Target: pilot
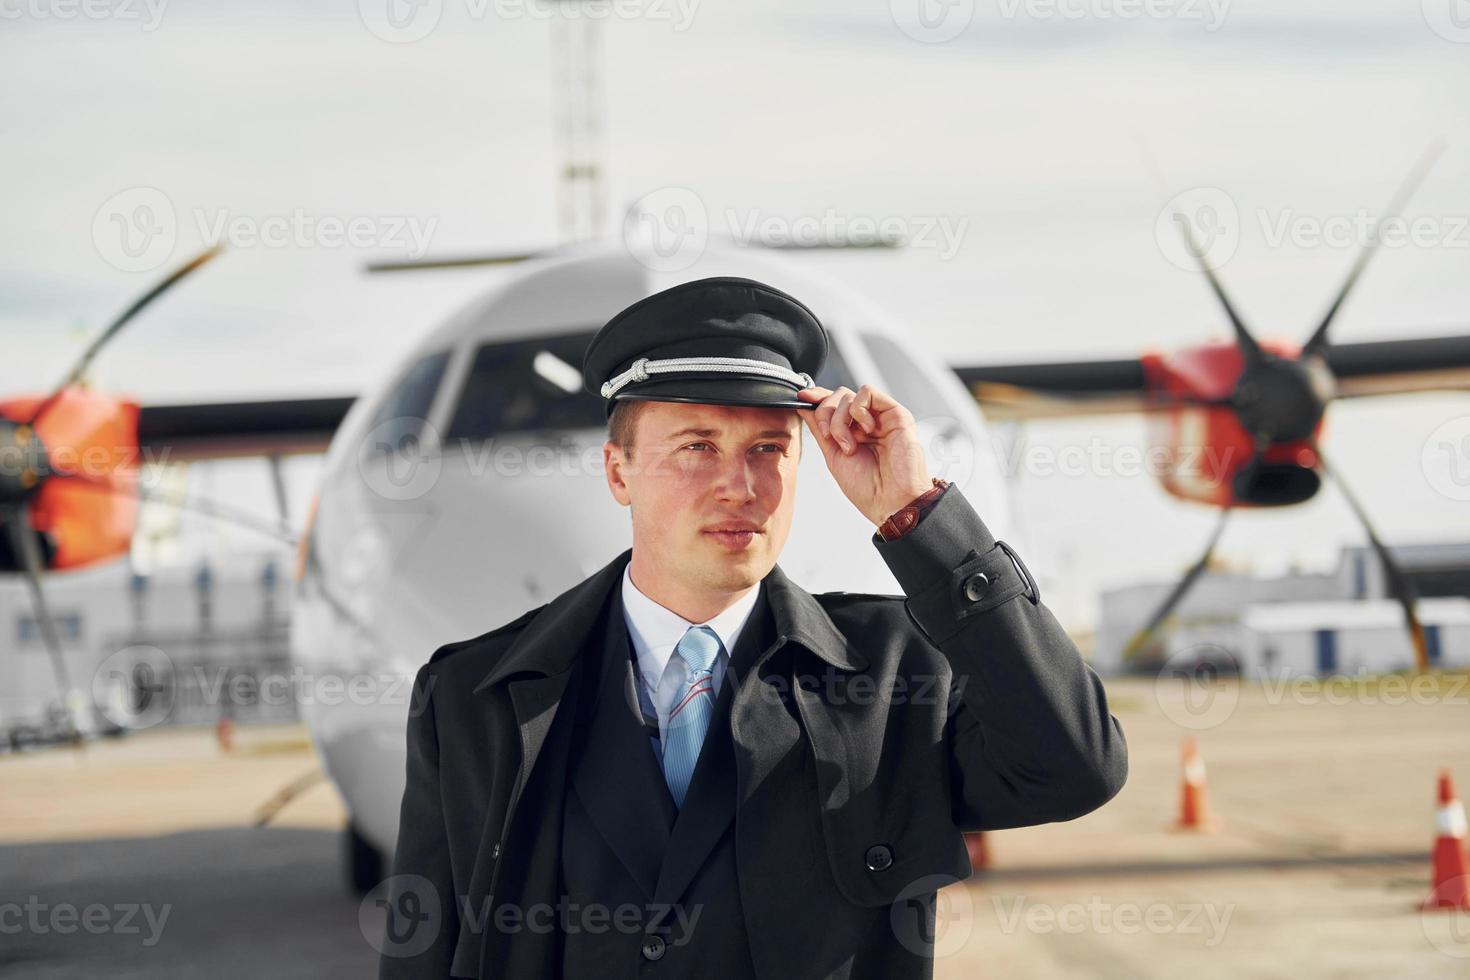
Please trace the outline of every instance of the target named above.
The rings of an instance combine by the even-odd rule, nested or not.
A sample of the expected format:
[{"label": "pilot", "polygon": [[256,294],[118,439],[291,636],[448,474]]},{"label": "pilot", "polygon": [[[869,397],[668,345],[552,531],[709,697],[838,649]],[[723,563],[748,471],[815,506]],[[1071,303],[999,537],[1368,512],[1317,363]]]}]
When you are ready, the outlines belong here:
[{"label": "pilot", "polygon": [[[380,956],[381,977],[580,978],[930,978],[937,946],[935,892],[971,874],[963,833],[1074,819],[1112,799],[1127,778],[1126,742],[1099,681],[1045,605],[1021,559],[989,529],[958,487],[930,475],[911,411],[874,385],[832,390],[814,384],[828,354],[827,332],[809,307],[778,289],[746,278],[716,277],[677,285],[626,307],[597,332],[584,354],[583,382],[606,402],[610,431],[602,455],[609,493],[631,513],[632,547],[556,598],[485,634],[441,647],[417,675],[407,733],[407,774]],[[904,594],[808,593],[777,565],[790,531],[805,431],[847,500],[874,526],[871,541]]]}]

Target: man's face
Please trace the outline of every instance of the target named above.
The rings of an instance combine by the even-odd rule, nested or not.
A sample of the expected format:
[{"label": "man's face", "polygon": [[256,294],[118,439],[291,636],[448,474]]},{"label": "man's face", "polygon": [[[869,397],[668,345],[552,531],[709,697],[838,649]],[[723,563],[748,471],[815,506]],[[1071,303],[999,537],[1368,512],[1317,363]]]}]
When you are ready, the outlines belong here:
[{"label": "man's face", "polygon": [[790,532],[801,443],[801,423],[796,410],[650,401],[637,416],[631,461],[612,440],[604,445],[605,469],[614,498],[631,509],[635,553],[645,560],[640,565],[683,591],[735,592],[761,581],[775,564]]}]

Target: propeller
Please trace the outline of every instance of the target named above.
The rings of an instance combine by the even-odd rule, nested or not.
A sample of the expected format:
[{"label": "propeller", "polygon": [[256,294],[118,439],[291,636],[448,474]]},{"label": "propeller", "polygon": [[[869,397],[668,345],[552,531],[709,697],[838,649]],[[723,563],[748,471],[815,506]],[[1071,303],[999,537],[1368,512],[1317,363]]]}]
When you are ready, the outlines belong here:
[{"label": "propeller", "polygon": [[1207,568],[1232,512],[1229,504],[1221,508],[1217,524],[1201,556],[1186,572],[1163,602],[1159,606],[1145,626],[1136,632],[1125,648],[1123,658],[1125,663],[1130,662],[1139,654],[1160,626],[1189,591]]},{"label": "propeller", "polygon": [[182,510],[191,511],[262,534],[292,546],[297,545],[298,537],[285,523],[273,524],[249,512],[214,501],[167,493],[143,487],[135,481],[120,483],[106,477],[65,470],[54,470],[51,478],[73,482],[77,485],[102,492],[130,496],[143,500],[168,504]]},{"label": "propeller", "polygon": [[1315,354],[1328,345],[1328,330],[1349,294],[1358,281],[1377,247],[1383,222],[1399,216],[1445,149],[1446,143],[1441,139],[1431,144],[1397,190],[1382,218],[1375,222],[1373,230],[1351,269],[1343,285],[1329,306],[1322,320],[1303,347],[1303,355]]},{"label": "propeller", "polygon": [[1414,650],[1417,669],[1422,672],[1429,668],[1428,649],[1425,634],[1416,611],[1417,590],[1380,538],[1357,497],[1350,489],[1339,471],[1329,465],[1317,441],[1313,439],[1308,441],[1317,457],[1319,468],[1334,480],[1365,530],[1370,543],[1382,566],[1390,590],[1402,607],[1406,624]]},{"label": "propeller", "polygon": [[[1379,558],[1393,594],[1401,602],[1419,670],[1428,668],[1427,644],[1415,608],[1416,595],[1411,582],[1382,543],[1360,503],[1335,469],[1329,468],[1314,435],[1335,392],[1335,381],[1323,352],[1330,344],[1327,333],[1377,248],[1384,222],[1398,218],[1445,148],[1443,139],[1433,142],[1400,185],[1385,212],[1379,218],[1320,322],[1308,337],[1297,357],[1283,357],[1264,350],[1249,330],[1197,242],[1190,219],[1176,210],[1172,215],[1190,253],[1231,322],[1242,359],[1241,371],[1227,403],[1254,443],[1254,455],[1241,474],[1259,473],[1263,480],[1279,479],[1282,474],[1263,460],[1263,453],[1273,445],[1305,441],[1315,456],[1317,470],[1333,479],[1349,502]],[[1227,504],[1201,558],[1192,565],[1124,650],[1125,661],[1138,655],[1204,572],[1219,540],[1231,509]],[[1298,467],[1311,485],[1304,489],[1314,492],[1321,479]],[[1304,500],[1301,486],[1280,499]]]},{"label": "propeller", "polygon": [[56,622],[48,606],[42,581],[43,561],[41,544],[24,507],[13,505],[0,512],[13,556],[26,581],[31,601],[34,619],[50,658],[65,712],[65,740],[74,744],[82,740],[72,709],[79,699],[72,684]]},{"label": "propeller", "polygon": [[174,270],[115,317],[77,359],[58,386],[38,403],[24,423],[0,417],[0,444],[18,465],[0,467],[0,519],[13,566],[26,579],[35,622],[50,657],[66,716],[65,740],[79,744],[81,736],[75,711],[87,699],[72,686],[57,623],[46,599],[43,576],[50,563],[50,548],[32,519],[31,503],[49,480],[59,480],[109,493],[132,495],[143,499],[160,500],[256,530],[291,544],[296,539],[285,526],[273,526],[238,510],[208,501],[191,500],[159,493],[137,485],[136,478],[118,479],[119,473],[101,476],[58,468],[36,430],[71,387],[77,384],[98,354],[137,316],[176,285],[220,254],[222,247],[207,248]]},{"label": "propeller", "polygon": [[32,428],[53,407],[65,390],[78,382],[99,352],[119,334],[122,329],[147,307],[185,278],[221,253],[224,247],[216,245],[201,252],[177,269],[139,298],[111,322],[85,350],[58,386],[36,407],[27,423]]}]

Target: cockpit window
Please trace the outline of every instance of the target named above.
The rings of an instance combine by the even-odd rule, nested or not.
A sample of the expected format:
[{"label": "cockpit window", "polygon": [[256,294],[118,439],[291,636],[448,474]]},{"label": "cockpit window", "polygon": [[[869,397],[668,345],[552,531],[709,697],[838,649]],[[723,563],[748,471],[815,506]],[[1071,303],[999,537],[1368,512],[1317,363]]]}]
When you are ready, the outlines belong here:
[{"label": "cockpit window", "polygon": [[[447,439],[484,440],[509,432],[605,428],[607,421],[604,399],[584,390],[580,374],[586,349],[595,335],[595,331],[484,344],[477,350],[449,426]],[[851,374],[834,344],[824,367],[815,380],[827,389],[852,384]]]},{"label": "cockpit window", "polygon": [[414,363],[389,393],[377,410],[367,429],[372,433],[375,445],[369,448],[385,451],[400,449],[405,439],[417,440],[423,428],[449,359],[449,350],[428,354]]},{"label": "cockpit window", "polygon": [[947,418],[953,414],[953,410],[934,386],[921,367],[912,360],[902,346],[883,334],[875,333],[863,333],[863,338],[893,397],[906,407],[917,421],[932,418]]},{"label": "cockpit window", "polygon": [[851,372],[839,351],[837,344],[829,336],[829,353],[823,368],[814,379],[817,385],[832,390],[842,386],[856,388]]},{"label": "cockpit window", "polygon": [[448,429],[448,438],[487,439],[504,433],[606,427],[606,413],[602,397],[585,391],[581,377],[582,359],[595,331],[483,344],[476,352]]}]

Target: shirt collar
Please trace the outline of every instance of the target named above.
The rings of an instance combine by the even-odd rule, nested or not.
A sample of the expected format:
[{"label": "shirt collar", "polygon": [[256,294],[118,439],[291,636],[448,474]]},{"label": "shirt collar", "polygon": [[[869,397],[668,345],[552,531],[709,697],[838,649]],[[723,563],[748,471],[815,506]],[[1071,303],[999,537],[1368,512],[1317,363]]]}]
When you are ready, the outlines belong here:
[{"label": "shirt collar", "polygon": [[[507,648],[497,649],[489,670],[473,690],[477,694],[490,690],[518,674],[527,673],[550,677],[567,675],[586,648],[587,637],[613,589],[618,587],[631,557],[631,547],[607,563],[602,569],[543,605],[524,613],[519,620],[436,651],[436,656],[452,651],[495,644],[502,633],[514,629],[516,635]],[[817,599],[786,577],[778,562],[763,580],[778,641],[771,651],[788,642],[799,643],[830,665],[845,671],[865,670],[869,660],[839,631]]]},{"label": "shirt collar", "polygon": [[707,625],[719,636],[727,657],[732,655],[736,643],[759,596],[763,583],[759,583],[735,603],[703,624],[692,623],[643,594],[631,580],[630,561],[623,571],[622,585],[623,611],[641,671],[652,683],[657,684],[677,644],[692,626]]}]

